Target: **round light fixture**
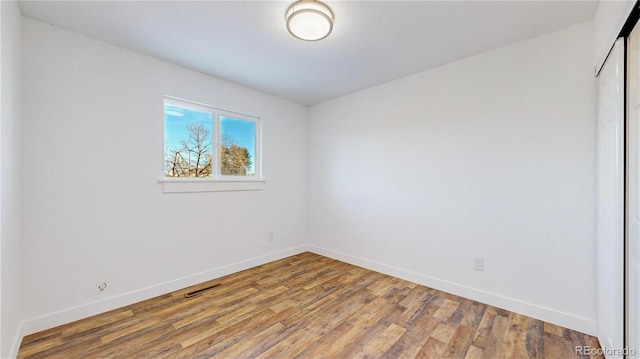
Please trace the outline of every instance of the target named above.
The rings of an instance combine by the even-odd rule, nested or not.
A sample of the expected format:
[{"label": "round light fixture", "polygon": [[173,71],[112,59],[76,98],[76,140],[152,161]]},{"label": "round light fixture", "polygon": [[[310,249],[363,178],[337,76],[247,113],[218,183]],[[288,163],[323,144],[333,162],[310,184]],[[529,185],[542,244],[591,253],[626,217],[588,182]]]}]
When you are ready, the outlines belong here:
[{"label": "round light fixture", "polygon": [[314,0],[300,0],[290,6],[286,13],[286,22],[288,31],[296,38],[307,41],[317,41],[325,38],[332,32],[334,17],[330,8],[324,4]]}]

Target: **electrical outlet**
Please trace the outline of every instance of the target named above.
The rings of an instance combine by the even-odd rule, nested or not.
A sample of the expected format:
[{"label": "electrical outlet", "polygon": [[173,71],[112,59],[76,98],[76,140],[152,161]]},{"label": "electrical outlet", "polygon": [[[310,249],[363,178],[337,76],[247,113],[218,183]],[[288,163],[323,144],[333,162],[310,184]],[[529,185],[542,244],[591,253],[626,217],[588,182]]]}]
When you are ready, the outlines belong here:
[{"label": "electrical outlet", "polygon": [[270,231],[268,237],[268,241],[272,241],[275,240],[275,236],[274,231]]},{"label": "electrical outlet", "polygon": [[484,259],[482,258],[473,258],[473,268],[474,270],[483,271],[484,263]]}]

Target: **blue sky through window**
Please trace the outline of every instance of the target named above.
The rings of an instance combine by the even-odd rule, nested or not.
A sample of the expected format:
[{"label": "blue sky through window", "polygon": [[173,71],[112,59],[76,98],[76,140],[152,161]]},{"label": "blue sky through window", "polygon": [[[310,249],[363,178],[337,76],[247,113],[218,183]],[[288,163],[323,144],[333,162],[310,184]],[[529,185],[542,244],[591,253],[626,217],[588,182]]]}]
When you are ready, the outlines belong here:
[{"label": "blue sky through window", "polygon": [[198,111],[169,104],[165,104],[164,118],[165,122],[165,145],[168,149],[175,148],[179,148],[183,140],[187,140],[189,136],[188,126],[192,124],[200,124],[205,128],[209,130],[209,142],[211,142],[212,124],[212,114],[207,112]]}]

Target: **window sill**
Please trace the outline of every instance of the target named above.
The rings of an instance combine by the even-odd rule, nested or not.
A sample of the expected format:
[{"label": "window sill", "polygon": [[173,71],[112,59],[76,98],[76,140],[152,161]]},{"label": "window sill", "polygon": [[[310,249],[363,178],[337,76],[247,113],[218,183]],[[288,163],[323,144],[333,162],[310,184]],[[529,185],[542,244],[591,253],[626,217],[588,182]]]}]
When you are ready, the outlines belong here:
[{"label": "window sill", "polygon": [[158,181],[163,184],[163,193],[186,193],[209,192],[243,191],[259,191],[264,189],[265,180],[257,180],[253,179],[249,180],[228,180],[196,179],[188,179],[162,178]]}]

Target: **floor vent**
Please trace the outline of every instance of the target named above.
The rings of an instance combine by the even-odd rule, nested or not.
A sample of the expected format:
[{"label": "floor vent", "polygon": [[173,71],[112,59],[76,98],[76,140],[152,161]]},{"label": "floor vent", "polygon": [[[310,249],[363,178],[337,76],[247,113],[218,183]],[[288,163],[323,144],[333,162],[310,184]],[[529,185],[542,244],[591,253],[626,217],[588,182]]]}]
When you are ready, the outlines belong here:
[{"label": "floor vent", "polygon": [[189,298],[201,294],[206,291],[210,290],[221,285],[222,284],[214,284],[214,285],[200,289],[190,292],[185,294],[185,298]]}]

